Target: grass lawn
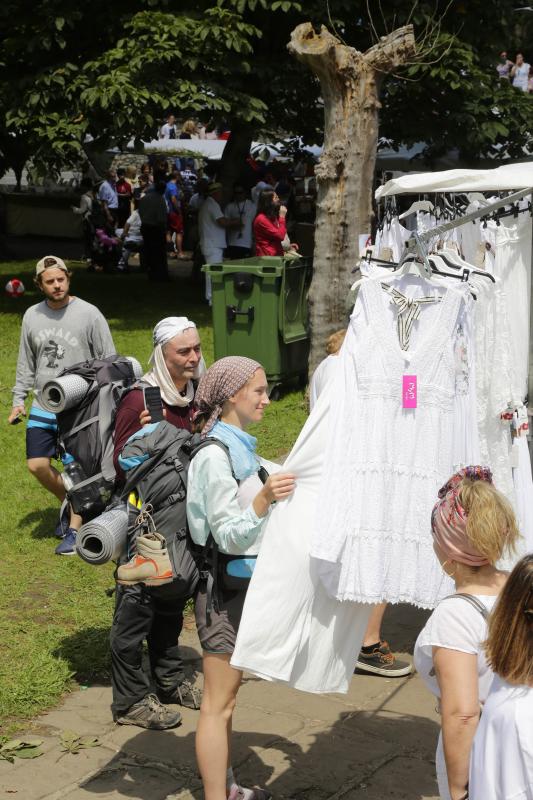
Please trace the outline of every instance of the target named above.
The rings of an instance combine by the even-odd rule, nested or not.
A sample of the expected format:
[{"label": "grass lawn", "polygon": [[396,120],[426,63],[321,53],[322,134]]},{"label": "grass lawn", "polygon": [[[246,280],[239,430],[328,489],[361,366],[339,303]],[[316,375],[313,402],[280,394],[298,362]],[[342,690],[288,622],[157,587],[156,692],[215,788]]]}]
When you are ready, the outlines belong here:
[{"label": "grass lawn", "polygon": [[[2,637],[0,652],[0,732],[54,704],[76,682],[83,683],[109,680],[108,634],[112,615],[113,601],[104,591],[113,585],[112,566],[91,567],[76,557],[62,558],[54,555],[55,540],[53,532],[58,516],[58,502],[28,474],[25,463],[24,425],[8,426],[6,421],[11,405],[11,389],[14,382],[21,318],[26,308],[42,299],[32,282],[33,262],[23,261],[0,264],[0,280],[5,284],[9,278],[18,277],[24,282],[26,293],[22,299],[11,299],[2,292],[0,326],[0,413],[4,422],[0,427],[0,465],[2,480],[0,531],[1,551],[0,566]],[[99,307],[108,319],[118,353],[136,356],[145,367],[151,350],[151,331],[155,322],[166,316],[184,314],[195,320],[200,330],[205,357],[208,364],[214,359],[210,311],[202,301],[200,289],[183,280],[165,286],[151,285],[143,274],[123,276],[90,275],[79,265],[73,264],[74,274],[72,292]],[[306,417],[303,392],[292,392],[268,407],[264,421],[252,431],[259,439],[259,452],[270,459],[290,450]]]}]

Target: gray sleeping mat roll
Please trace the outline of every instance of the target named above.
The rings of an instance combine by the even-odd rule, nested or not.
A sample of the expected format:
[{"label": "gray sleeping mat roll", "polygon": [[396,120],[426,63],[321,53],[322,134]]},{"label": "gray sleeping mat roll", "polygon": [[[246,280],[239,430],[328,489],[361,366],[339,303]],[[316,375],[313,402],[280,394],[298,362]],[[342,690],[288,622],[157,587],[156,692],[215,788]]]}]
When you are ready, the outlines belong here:
[{"label": "gray sleeping mat roll", "polygon": [[87,393],[90,384],[82,377],[78,375],[63,375],[46,382],[43,387],[40,394],[40,401],[43,407],[48,411],[57,414],[74,407],[80,403]]},{"label": "gray sleeping mat roll", "polygon": [[76,535],[76,549],[79,556],[88,563],[95,565],[104,564],[112,560],[116,561],[126,550],[128,527],[128,517],[127,506],[125,503],[104,512],[98,517],[91,521],[84,524]]}]

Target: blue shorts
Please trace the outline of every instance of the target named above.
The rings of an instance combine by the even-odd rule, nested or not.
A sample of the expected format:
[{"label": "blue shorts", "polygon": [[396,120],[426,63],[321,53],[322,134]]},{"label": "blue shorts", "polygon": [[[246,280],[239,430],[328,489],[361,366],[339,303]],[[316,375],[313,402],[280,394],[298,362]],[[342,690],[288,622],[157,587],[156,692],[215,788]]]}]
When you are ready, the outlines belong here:
[{"label": "blue shorts", "polygon": [[52,413],[32,405],[30,412],[26,430],[26,459],[45,457],[48,458],[57,458],[57,429],[56,416]]}]

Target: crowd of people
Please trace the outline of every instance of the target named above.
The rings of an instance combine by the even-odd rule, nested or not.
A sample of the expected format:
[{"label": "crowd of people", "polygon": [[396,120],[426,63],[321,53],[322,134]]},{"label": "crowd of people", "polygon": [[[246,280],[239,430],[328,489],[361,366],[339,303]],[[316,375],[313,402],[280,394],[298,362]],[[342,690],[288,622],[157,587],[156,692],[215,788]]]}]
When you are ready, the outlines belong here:
[{"label": "crowd of people", "polygon": [[202,122],[191,119],[185,120],[180,126],[177,124],[175,114],[169,113],[158,132],[158,138],[161,140],[169,140],[178,139],[182,140],[199,139],[214,140],[212,139],[228,140],[231,131],[223,121],[217,125],[213,124],[204,125]]},{"label": "crowd of people", "polygon": [[[125,471],[133,468],[131,458],[122,457],[129,442],[153,435],[155,427],[143,398],[142,385],[160,388],[165,425],[175,434],[195,431],[202,441],[188,468],[186,507],[190,537],[203,555],[209,545],[210,559],[203,559],[199,582],[191,595],[180,594],[166,546],[153,536],[151,554],[126,552],[117,571],[117,598],[111,633],[113,716],[117,723],[161,730],[180,725],[179,705],[199,710],[196,743],[197,760],[207,800],[269,800],[268,789],[241,787],[234,773],[231,758],[231,722],[243,673],[231,663],[249,583],[228,565],[255,559],[273,506],[285,514],[285,504],[298,489],[298,474],[259,457],[248,425],[260,421],[269,402],[263,365],[247,357],[225,357],[206,369],[196,323],[184,317],[168,317],[155,324],[150,370],[122,399],[116,413],[113,443],[118,487],[123,486]],[[455,800],[526,800],[533,796],[533,752],[531,729],[533,714],[533,554],[520,559],[510,574],[497,567],[503,552],[512,551],[519,534],[512,506],[494,486],[489,469],[471,465],[453,475],[437,494],[431,520],[433,546],[443,571],[455,581],[455,593],[439,602],[417,639],[414,660],[420,675],[439,701],[442,724],[436,759],[440,798]],[[39,405],[39,391],[45,380],[76,361],[112,354],[115,350],[107,323],[98,310],[70,293],[70,271],[61,259],[50,255],[37,262],[35,280],[45,299],[25,312],[10,422],[15,423],[26,414],[24,402],[31,390],[35,394],[26,432],[28,467],[43,486],[61,500],[66,496],[60,474],[51,464],[57,449],[55,418]],[[178,648],[185,602],[192,596],[203,659],[203,696],[186,675]],[[79,518],[72,514],[58,523],[58,555],[74,555]],[[328,382],[328,369],[343,338],[339,335],[329,344],[330,354],[313,382],[312,395],[316,401]],[[394,659],[381,639],[368,648],[382,669],[368,672],[394,676]],[[142,658],[144,640],[148,643],[150,674]]]},{"label": "crowd of people", "polygon": [[[233,259],[267,255],[278,256],[298,249],[297,244],[290,241],[286,215],[294,219],[295,185],[301,166],[289,171],[285,165],[272,170],[250,158],[247,180],[234,184],[230,201],[223,204],[223,187],[214,174],[198,174],[193,158],[176,158],[172,165],[166,158],[158,157],[142,165],[139,176],[134,166],[108,170],[105,179],[97,186],[89,178],[82,181],[83,192],[79,206],[73,206],[73,212],[82,218],[85,252],[89,271],[128,273],[131,256],[138,252],[141,266],[152,280],[169,281],[168,258],[192,259],[196,274],[204,263],[221,263],[225,256]],[[210,282],[206,277],[206,301],[211,302]],[[306,191],[313,193],[313,186],[308,185]],[[314,181],[313,175],[306,182]]]},{"label": "crowd of people", "polygon": [[500,79],[506,81],[510,81],[514,87],[524,92],[533,93],[533,67],[526,61],[523,52],[517,52],[514,61],[509,59],[507,51],[502,51],[499,55],[498,62],[496,66],[496,70]]}]

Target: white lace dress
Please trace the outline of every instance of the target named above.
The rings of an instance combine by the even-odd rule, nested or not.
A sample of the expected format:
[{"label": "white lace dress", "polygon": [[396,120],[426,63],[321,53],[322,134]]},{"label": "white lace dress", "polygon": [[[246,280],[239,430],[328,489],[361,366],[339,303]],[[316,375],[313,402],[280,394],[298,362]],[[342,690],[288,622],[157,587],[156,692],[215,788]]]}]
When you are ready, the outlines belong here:
[{"label": "white lace dress", "polygon": [[[429,518],[439,489],[454,471],[454,417],[456,386],[456,330],[463,299],[462,292],[440,286],[442,302],[424,305],[412,333],[408,351],[401,350],[393,310],[379,281],[370,280],[362,286],[340,358],[344,361],[337,372],[331,398],[333,413],[322,478],[323,494],[328,501],[319,503],[310,554],[318,561],[318,572],[329,594],[339,600],[369,603],[388,602],[407,602],[430,609],[450,591],[450,582],[444,574],[433,551]],[[417,408],[403,409],[402,387],[404,375],[416,375],[418,384]],[[403,292],[411,297],[429,296],[436,286],[409,276]]]}]

